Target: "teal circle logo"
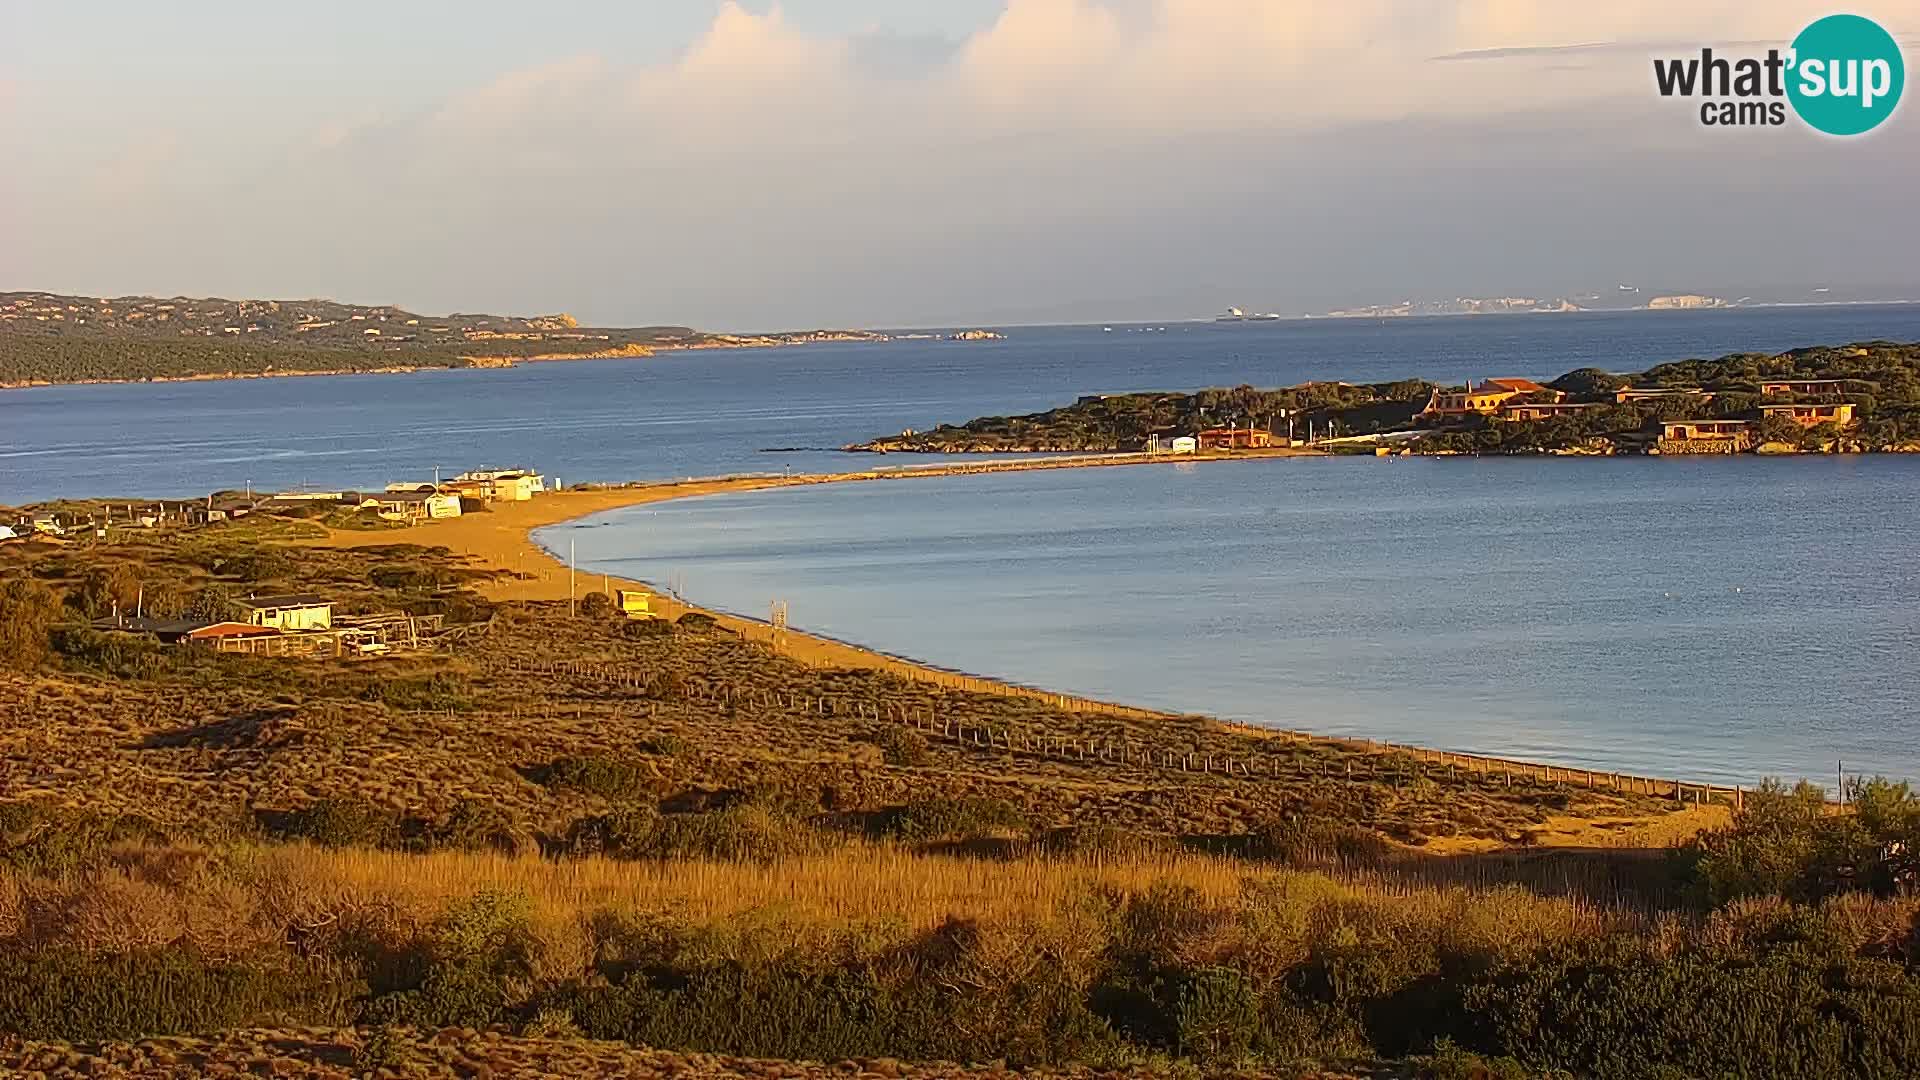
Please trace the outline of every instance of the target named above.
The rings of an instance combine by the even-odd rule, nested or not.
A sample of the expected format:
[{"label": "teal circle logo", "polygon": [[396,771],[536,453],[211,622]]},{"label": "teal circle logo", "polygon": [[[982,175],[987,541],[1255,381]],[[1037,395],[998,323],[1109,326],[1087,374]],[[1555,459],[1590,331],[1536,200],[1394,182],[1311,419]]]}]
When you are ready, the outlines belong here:
[{"label": "teal circle logo", "polygon": [[1904,87],[1904,61],[1899,45],[1889,33],[1872,20],[1851,13],[1824,17],[1804,28],[1793,41],[1787,92],[1794,110],[1809,126],[1829,135],[1848,136],[1866,133],[1882,123],[1895,111]]}]

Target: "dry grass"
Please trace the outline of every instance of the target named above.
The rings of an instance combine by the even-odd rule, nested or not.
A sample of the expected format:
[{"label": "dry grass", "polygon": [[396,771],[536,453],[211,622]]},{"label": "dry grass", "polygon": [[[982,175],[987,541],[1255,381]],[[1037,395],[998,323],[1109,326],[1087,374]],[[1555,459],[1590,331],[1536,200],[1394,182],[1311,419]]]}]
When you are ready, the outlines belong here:
[{"label": "dry grass", "polygon": [[[631,1080],[827,1080],[1047,1080],[1188,1080],[1286,1076],[1294,1080],[1340,1080],[1361,1074],[1306,1069],[1285,1071],[1200,1070],[1190,1065],[1101,1069],[1017,1069],[992,1065],[908,1064],[885,1058],[828,1063],[763,1060],[713,1054],[679,1053],[588,1040],[516,1037],[503,1032],[448,1029],[436,1032],[338,1029],[255,1029],[206,1038],[162,1038],[78,1046],[0,1041],[0,1071],[49,1077],[137,1076],[151,1080],[197,1080],[201,1077],[267,1075],[295,1080],[348,1080],[367,1076],[554,1077],[625,1077]],[[1366,1070],[1366,1077],[1413,1076],[1403,1070]],[[370,1056],[396,1064],[371,1068],[364,1064]]]}]

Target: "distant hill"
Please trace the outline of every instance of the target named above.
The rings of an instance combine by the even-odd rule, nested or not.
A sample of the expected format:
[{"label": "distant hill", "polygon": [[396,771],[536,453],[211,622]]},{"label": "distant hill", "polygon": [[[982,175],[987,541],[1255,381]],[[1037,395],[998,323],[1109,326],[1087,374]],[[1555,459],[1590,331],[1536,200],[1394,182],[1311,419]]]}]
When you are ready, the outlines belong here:
[{"label": "distant hill", "polygon": [[329,300],[232,300],[215,298],[89,297],[36,292],[0,292],[0,386],[100,381],[244,377],[510,365],[513,361],[613,357],[645,357],[664,349],[786,345],[821,340],[868,340],[882,337],[862,331],[824,331],[748,336],[705,333],[688,327],[584,328],[566,314],[525,317],[463,313],[430,317],[388,305],[352,305]]}]

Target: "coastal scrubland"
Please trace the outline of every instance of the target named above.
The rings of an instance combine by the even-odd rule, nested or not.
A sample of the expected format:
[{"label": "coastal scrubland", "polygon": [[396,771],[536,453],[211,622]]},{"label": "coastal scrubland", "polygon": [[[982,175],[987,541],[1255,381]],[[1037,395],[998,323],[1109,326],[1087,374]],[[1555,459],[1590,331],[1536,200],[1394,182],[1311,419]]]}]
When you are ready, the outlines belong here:
[{"label": "coastal scrubland", "polygon": [[[847,449],[898,452],[1126,451],[1143,449],[1156,434],[1164,441],[1210,428],[1263,430],[1280,434],[1357,436],[1419,429],[1420,438],[1398,444],[1415,453],[1611,453],[1644,450],[1657,441],[1663,421],[1737,419],[1753,421],[1749,447],[1791,451],[1859,452],[1920,450],[1920,343],[1864,342],[1849,345],[1809,347],[1777,354],[1741,353],[1662,364],[1639,372],[1612,372],[1595,368],[1571,370],[1533,393],[1516,393],[1509,403],[1580,406],[1536,419],[1496,414],[1422,417],[1437,385],[1416,379],[1367,384],[1321,381],[1277,389],[1231,388],[1094,396],[1038,414],[987,417],[869,440]],[[1851,422],[1803,425],[1759,412],[1760,405],[1850,404]],[[1763,394],[1763,383],[1842,382],[1810,392]],[[1625,387],[1655,393],[1618,401]]]},{"label": "coastal scrubland", "polygon": [[[1035,695],[964,691],[871,668],[820,666],[699,613],[629,621],[604,604],[525,599],[522,571],[417,540],[431,529],[343,534],[309,519],[253,515],[239,521],[0,545],[0,1070],[187,1076],[246,1071],[296,1075],[953,1075],[1073,1070],[1079,1075],[1894,1076],[1920,1071],[1920,805],[1902,785],[1862,783],[1844,812],[1812,788],[1750,792],[1737,809],[1435,765],[1414,756],[1179,717],[1066,709]],[[164,645],[88,621],[135,604],[209,613],[250,592],[325,592],[345,609],[440,615],[450,628],[435,651],[356,661],[255,657]],[[1259,763],[1247,772],[1195,766],[1206,758]]]},{"label": "coastal scrubland", "polygon": [[36,292],[0,292],[0,388],[47,384],[363,373],[506,366],[516,361],[648,357],[657,350],[793,344],[817,340],[867,340],[881,337],[861,331],[812,331],[746,336],[709,333],[682,326],[583,328],[567,314],[525,317],[484,314],[422,315],[389,305],[355,305],[326,300],[234,300],[213,298],[89,297]]}]

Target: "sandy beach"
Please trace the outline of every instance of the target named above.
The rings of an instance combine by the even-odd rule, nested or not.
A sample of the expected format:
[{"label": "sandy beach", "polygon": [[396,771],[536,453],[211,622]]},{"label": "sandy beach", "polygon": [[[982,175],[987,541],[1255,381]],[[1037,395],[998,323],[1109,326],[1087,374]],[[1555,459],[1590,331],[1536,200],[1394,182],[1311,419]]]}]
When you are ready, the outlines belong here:
[{"label": "sandy beach", "polygon": [[[315,546],[348,547],[401,544],[444,547],[469,556],[488,568],[508,571],[517,576],[499,579],[480,590],[491,599],[504,602],[563,601],[569,598],[569,573],[563,560],[541,548],[530,537],[534,530],[614,509],[706,495],[818,484],[925,479],[990,472],[1156,465],[1283,456],[1319,456],[1315,451],[1282,450],[1200,455],[1103,454],[942,462],[834,473],[727,477],[587,488],[544,493],[531,501],[493,503],[484,511],[402,528],[365,531],[335,530]],[[1166,715],[1109,703],[1099,703],[919,664],[849,644],[796,631],[775,634],[767,623],[712,611],[676,601],[647,583],[581,572],[573,583],[576,594],[631,587],[649,592],[655,613],[672,619],[692,610],[706,613],[744,637],[774,641],[783,653],[810,665],[889,670],[910,678],[931,679],[963,689],[1038,695],[1067,705],[1075,702],[1142,715]]]}]

